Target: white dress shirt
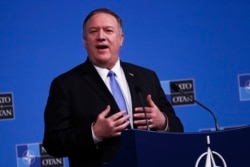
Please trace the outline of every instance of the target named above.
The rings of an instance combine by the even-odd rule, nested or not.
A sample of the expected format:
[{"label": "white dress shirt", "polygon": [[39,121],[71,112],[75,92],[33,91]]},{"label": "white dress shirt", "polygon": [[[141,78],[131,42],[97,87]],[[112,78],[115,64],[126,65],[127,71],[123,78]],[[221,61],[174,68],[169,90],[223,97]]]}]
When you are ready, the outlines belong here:
[{"label": "white dress shirt", "polygon": [[[120,60],[118,60],[114,67],[111,69],[116,75],[116,79],[120,87],[126,103],[127,109],[129,111],[127,111],[130,116],[130,125],[132,129],[133,127],[133,118],[132,113],[133,115],[132,109],[132,105],[131,96],[128,84],[123,70],[121,67],[120,62]],[[110,84],[109,76],[108,75],[109,69],[99,67],[95,66],[94,66],[100,76],[106,85],[107,87],[110,91],[112,93],[111,91]],[[100,140],[96,138],[95,134],[93,132],[93,126],[92,129],[92,134],[95,142],[99,142]]]}]

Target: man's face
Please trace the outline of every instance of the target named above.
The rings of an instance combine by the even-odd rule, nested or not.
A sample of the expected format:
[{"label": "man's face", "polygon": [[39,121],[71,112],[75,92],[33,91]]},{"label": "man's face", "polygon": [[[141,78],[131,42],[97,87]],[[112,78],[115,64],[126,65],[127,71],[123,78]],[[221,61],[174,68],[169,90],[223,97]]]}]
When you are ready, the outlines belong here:
[{"label": "man's face", "polygon": [[121,29],[115,17],[109,14],[105,13],[97,13],[92,16],[87,22],[85,28],[84,45],[86,49],[91,62],[96,65],[100,67],[107,68],[111,69],[114,65],[118,59],[120,47],[121,47],[123,42],[124,36],[121,31]]}]

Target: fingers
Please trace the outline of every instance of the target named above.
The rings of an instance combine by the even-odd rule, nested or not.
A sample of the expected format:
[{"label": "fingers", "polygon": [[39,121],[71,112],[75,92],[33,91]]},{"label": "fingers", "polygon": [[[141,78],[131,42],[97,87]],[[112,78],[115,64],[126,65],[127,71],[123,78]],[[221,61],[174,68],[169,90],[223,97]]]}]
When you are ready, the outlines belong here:
[{"label": "fingers", "polygon": [[[148,106],[146,107],[136,107],[135,110],[136,113],[141,113],[139,112],[144,113],[144,109],[145,110],[147,114],[152,112],[154,109],[154,108],[158,108],[157,107],[152,99],[151,95],[149,95],[151,94],[147,95],[146,100],[148,104]],[[133,115],[137,117],[137,116],[140,117],[145,117],[145,113],[144,115],[142,114],[138,115]]]},{"label": "fingers", "polygon": [[138,120],[134,121],[135,126],[136,124],[137,129],[146,130],[147,130],[155,128],[154,123],[153,125],[153,120],[151,119],[147,119],[149,120],[145,119],[143,120]]},{"label": "fingers", "polygon": [[129,124],[129,115],[125,115],[125,112],[127,111],[122,111],[114,114],[108,117],[108,115],[110,111],[110,106],[108,105],[99,115],[94,125],[94,133],[98,139],[103,139],[121,135],[121,131],[127,128]]},{"label": "fingers", "polygon": [[110,105],[106,105],[108,106],[103,110],[105,111],[102,111],[99,115],[100,117],[105,118],[106,118],[109,113],[111,108]]},{"label": "fingers", "polygon": [[126,110],[124,110],[119,112],[118,112],[109,117],[109,119],[111,119],[113,121],[117,120],[122,117],[124,116],[129,118],[129,115],[124,114],[126,113]]},{"label": "fingers", "polygon": [[130,123],[129,121],[126,121],[120,124],[117,125],[119,126],[115,126],[115,132],[119,134],[121,134],[121,131],[128,128],[128,127]]},{"label": "fingers", "polygon": [[146,100],[148,104],[150,107],[154,107],[155,105],[155,104],[152,99],[150,93],[146,98]]},{"label": "fingers", "polygon": [[141,125],[146,125],[147,124],[147,120],[145,119],[141,119],[139,120],[134,120],[134,124],[138,126]]},{"label": "fingers", "polygon": [[134,124],[139,125],[144,125],[151,124],[149,125],[153,124],[153,119],[141,119],[139,120],[134,120]]}]

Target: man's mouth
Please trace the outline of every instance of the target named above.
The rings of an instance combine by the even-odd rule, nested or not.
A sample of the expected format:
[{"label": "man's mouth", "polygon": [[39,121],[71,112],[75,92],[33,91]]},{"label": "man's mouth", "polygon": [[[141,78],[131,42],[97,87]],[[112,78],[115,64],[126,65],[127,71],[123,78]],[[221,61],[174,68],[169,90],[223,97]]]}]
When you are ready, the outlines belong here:
[{"label": "man's mouth", "polygon": [[107,49],[108,47],[108,45],[97,45],[96,48],[99,49]]}]

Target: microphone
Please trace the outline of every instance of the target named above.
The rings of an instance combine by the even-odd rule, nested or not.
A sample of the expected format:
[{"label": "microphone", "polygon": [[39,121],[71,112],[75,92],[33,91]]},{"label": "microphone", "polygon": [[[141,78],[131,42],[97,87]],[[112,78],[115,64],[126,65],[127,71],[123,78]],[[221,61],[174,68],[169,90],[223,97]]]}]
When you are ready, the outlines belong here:
[{"label": "microphone", "polygon": [[192,100],[200,106],[209,112],[212,116],[213,117],[216,131],[219,131],[220,130],[219,127],[215,114],[208,108],[199,102],[200,101],[195,100],[195,99],[184,92],[182,91],[178,85],[174,83],[170,83],[170,87],[175,91],[180,93],[186,97],[187,97]]},{"label": "microphone", "polygon": [[147,130],[150,131],[148,120],[147,114],[145,109],[145,105],[142,97],[141,89],[137,86],[135,86],[135,90],[138,94],[140,99],[140,101],[142,105],[143,110],[145,117],[146,122]]}]

